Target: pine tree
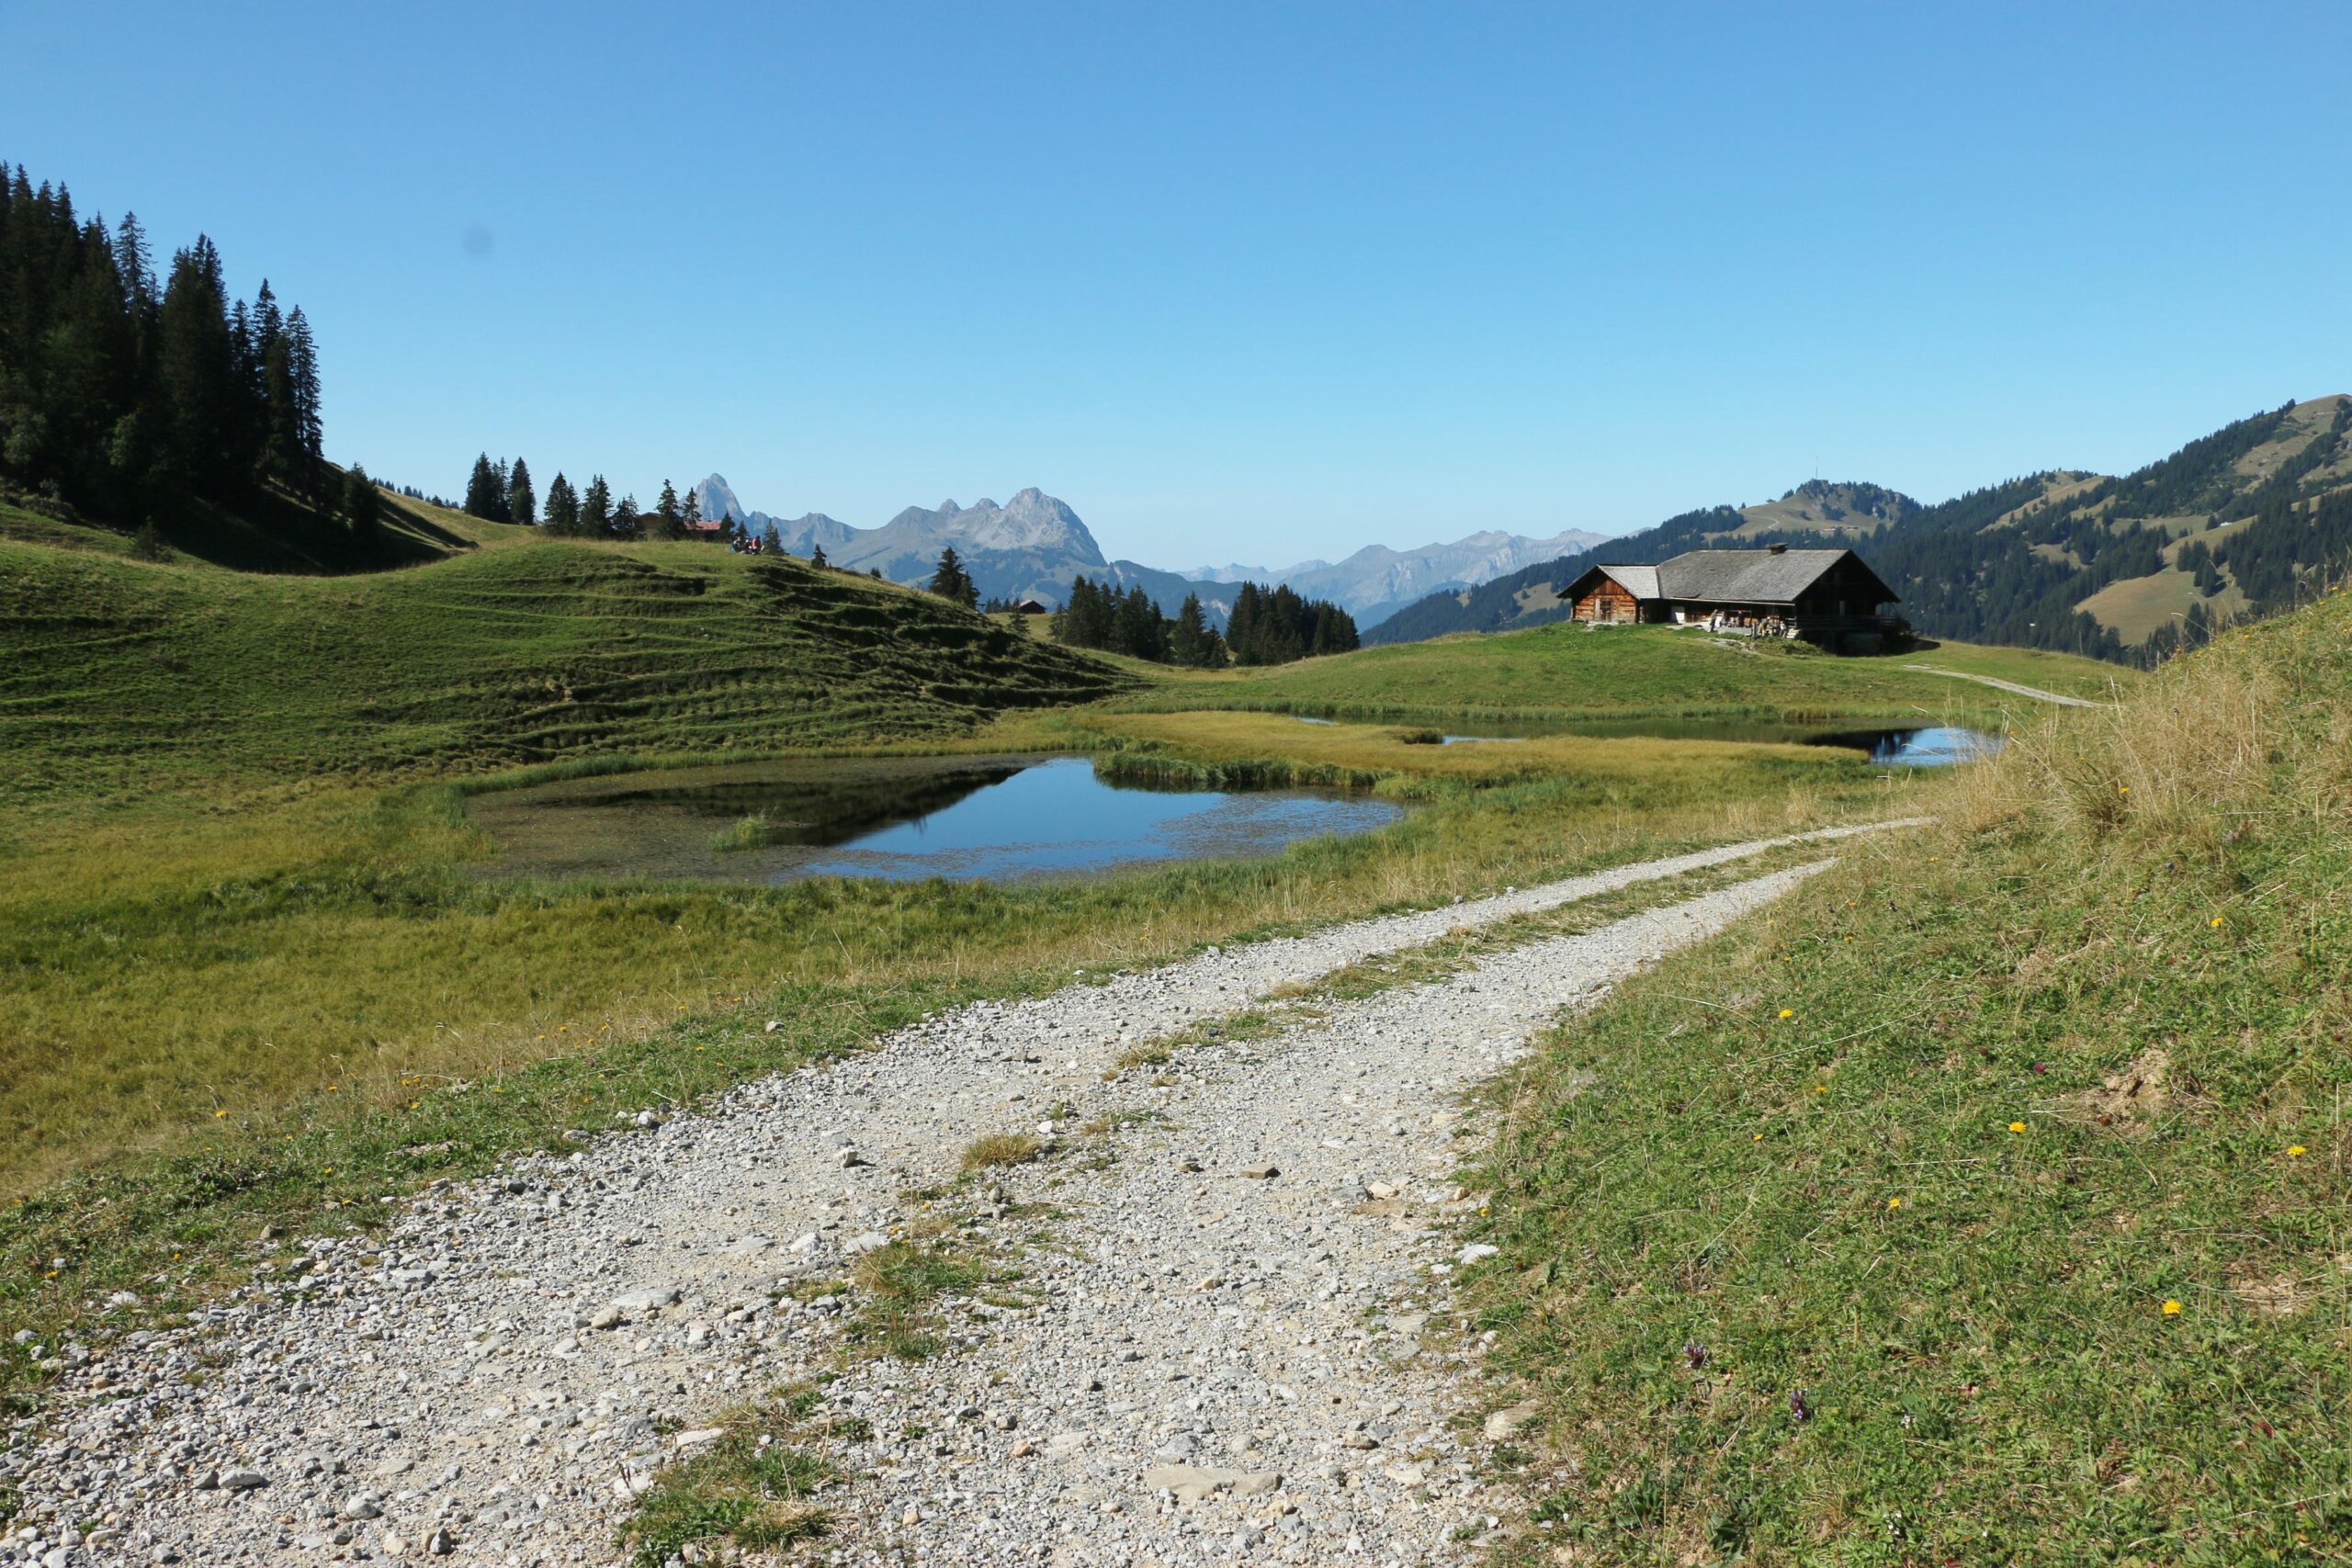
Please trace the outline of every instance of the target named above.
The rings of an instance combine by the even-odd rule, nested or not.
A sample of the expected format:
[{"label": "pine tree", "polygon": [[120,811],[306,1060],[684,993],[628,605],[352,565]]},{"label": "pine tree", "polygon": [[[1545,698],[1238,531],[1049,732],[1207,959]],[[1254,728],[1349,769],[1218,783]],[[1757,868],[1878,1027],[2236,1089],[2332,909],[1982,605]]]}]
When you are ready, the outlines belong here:
[{"label": "pine tree", "polygon": [[527,464],[519,456],[514,462],[507,481],[507,521],[530,526],[536,523],[537,502]]},{"label": "pine tree", "polygon": [[927,588],[928,592],[970,609],[976,609],[978,602],[977,587],[951,545],[944,547]]},{"label": "pine tree", "polygon": [[322,465],[322,427],[320,377],[314,338],[302,309],[296,305],[287,319],[286,330],[298,424],[303,455],[298,486],[306,495],[316,491]]},{"label": "pine tree", "polygon": [[1211,666],[1211,647],[1215,634],[1209,626],[1197,592],[1188,593],[1172,623],[1168,638],[1170,661],[1182,667],[1204,668]]},{"label": "pine tree", "polygon": [[199,236],[194,246],[175,254],[159,314],[156,377],[162,455],[173,479],[208,494],[223,494],[237,473],[237,373],[220,257],[207,237]]},{"label": "pine tree", "polygon": [[381,504],[378,488],[360,465],[355,462],[346,468],[342,488],[341,511],[346,525],[354,536],[363,538],[372,536],[380,525]]},{"label": "pine tree", "polygon": [[639,537],[643,526],[643,521],[633,494],[624,496],[615,508],[611,526],[612,536],[617,538],[631,539]]},{"label": "pine tree", "polygon": [[761,536],[763,553],[774,555],[784,554],[782,537],[775,523],[771,521],[765,525]]},{"label": "pine tree", "polygon": [[463,510],[469,516],[494,521],[500,503],[498,493],[500,487],[495,468],[484,451],[479,455],[467,482]]},{"label": "pine tree", "polygon": [[665,478],[651,515],[653,530],[660,537],[670,539],[681,538],[684,533],[684,515],[677,493],[673,483]]},{"label": "pine tree", "polygon": [[608,484],[601,473],[594,476],[582,495],[577,532],[585,537],[603,538],[611,536],[613,521],[612,498]]},{"label": "pine tree", "polygon": [[573,536],[581,532],[581,509],[579,498],[573,487],[560,470],[550,485],[547,500],[545,526],[548,532],[562,536]]}]

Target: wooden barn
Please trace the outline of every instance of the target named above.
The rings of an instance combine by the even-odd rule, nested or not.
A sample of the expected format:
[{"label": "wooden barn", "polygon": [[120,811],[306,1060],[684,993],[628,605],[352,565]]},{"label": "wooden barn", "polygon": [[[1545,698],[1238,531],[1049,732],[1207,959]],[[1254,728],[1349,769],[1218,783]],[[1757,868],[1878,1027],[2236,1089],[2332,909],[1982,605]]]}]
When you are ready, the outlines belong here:
[{"label": "wooden barn", "polygon": [[1903,623],[1882,608],[1899,599],[1852,549],[1794,549],[1775,546],[1753,550],[1713,549],[1691,551],[1654,565],[1597,564],[1577,578],[1563,593],[1576,620],[1597,625],[1648,623],[1699,625],[1755,635],[1802,637],[1839,646],[1864,647],[1868,639],[1898,632]]}]

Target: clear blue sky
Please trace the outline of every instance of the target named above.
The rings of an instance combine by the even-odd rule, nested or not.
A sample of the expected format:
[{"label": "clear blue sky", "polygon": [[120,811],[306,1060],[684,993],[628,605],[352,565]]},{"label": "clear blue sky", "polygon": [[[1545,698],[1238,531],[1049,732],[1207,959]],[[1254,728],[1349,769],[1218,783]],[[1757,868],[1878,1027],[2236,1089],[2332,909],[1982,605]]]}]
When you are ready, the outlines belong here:
[{"label": "clear blue sky", "polygon": [[135,207],[161,248],[210,232],[244,293],[263,276],[310,312],[322,343],[330,455],[448,494],[481,447],[636,491],[721,469],[751,506],[876,525],[902,505],[1042,487],[1071,502],[1111,552],[1164,565],[1285,559],[1501,528],[1630,530],[1696,503],[1763,500],[1812,474],[1870,479],[1930,499],[2047,465],[2127,468],[2256,407],[2352,388],[2351,218],[2341,113],[2352,96],[2352,6],[1093,6],[116,5],[0,0],[0,152],[112,217]]}]

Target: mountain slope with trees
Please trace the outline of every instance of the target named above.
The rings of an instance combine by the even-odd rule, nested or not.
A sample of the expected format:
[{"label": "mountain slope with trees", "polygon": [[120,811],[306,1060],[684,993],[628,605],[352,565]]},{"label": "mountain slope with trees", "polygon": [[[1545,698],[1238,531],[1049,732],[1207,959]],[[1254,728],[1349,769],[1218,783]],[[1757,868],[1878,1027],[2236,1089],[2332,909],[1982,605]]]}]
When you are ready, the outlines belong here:
[{"label": "mountain slope with trees", "polygon": [[2352,397],[2330,396],[2252,414],[2122,478],[2055,470],[2011,479],[1930,506],[1874,486],[1811,482],[1762,507],[1715,506],[1681,514],[1653,528],[1455,593],[1429,597],[1368,631],[1374,644],[1540,625],[1566,616],[1557,591],[1593,563],[1651,563],[1691,548],[1718,545],[1862,546],[1872,567],[1902,597],[1899,612],[1929,636],[2150,660],[2234,616],[2268,615],[2289,607],[2352,570]]}]

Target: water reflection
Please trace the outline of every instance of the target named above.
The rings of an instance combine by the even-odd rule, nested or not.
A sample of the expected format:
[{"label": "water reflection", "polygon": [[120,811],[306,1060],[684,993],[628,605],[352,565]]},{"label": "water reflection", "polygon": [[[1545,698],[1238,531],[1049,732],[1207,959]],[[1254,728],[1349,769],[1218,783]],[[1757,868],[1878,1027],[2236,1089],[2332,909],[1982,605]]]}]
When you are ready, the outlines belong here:
[{"label": "water reflection", "polygon": [[500,847],[491,874],[777,882],[824,874],[1001,880],[1091,873],[1180,860],[1264,856],[1303,838],[1368,831],[1401,816],[1400,808],[1382,800],[1316,791],[1168,791],[1105,784],[1084,758],[996,758],[978,761],[904,759],[822,760],[616,775],[478,795],[469,810]]}]

